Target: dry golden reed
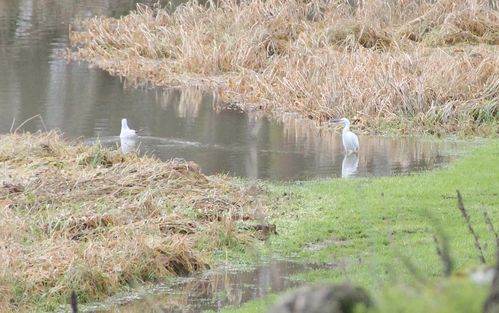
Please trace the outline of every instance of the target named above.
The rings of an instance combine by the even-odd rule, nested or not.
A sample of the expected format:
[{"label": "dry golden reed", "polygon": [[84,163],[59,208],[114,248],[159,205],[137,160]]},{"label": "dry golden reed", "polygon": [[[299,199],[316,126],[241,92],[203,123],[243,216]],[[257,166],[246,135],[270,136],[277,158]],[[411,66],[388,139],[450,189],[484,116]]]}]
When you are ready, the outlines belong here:
[{"label": "dry golden reed", "polygon": [[[255,220],[255,205],[258,195],[248,195],[244,188],[236,186],[223,176],[204,176],[196,164],[183,161],[163,162],[153,158],[130,155],[96,146],[70,145],[55,132],[40,134],[12,134],[0,136],[0,159],[2,175],[0,182],[0,302],[0,311],[27,309],[36,305],[66,301],[71,290],[75,290],[84,300],[98,299],[129,286],[158,280],[173,275],[185,275],[204,268],[211,263],[211,253],[229,243],[240,244],[249,243],[253,234],[252,227],[243,226]],[[261,207],[257,216],[261,219]]]},{"label": "dry golden reed", "polygon": [[141,5],[127,16],[119,18],[96,17],[74,25],[70,35],[74,50],[67,55],[74,59],[81,59],[93,63],[115,75],[123,76],[133,83],[173,87],[197,85],[216,90],[224,101],[238,104],[247,109],[261,109],[277,117],[284,112],[296,112],[319,123],[333,116],[347,116],[369,132],[395,126],[402,133],[418,132],[476,134],[488,135],[497,132],[499,91],[499,12],[489,7],[489,1],[464,0],[416,1],[386,1],[382,0],[364,1],[362,6],[353,6],[343,0],[268,0],[221,0],[202,4],[192,1],[180,6],[172,13],[160,8],[152,8]]}]

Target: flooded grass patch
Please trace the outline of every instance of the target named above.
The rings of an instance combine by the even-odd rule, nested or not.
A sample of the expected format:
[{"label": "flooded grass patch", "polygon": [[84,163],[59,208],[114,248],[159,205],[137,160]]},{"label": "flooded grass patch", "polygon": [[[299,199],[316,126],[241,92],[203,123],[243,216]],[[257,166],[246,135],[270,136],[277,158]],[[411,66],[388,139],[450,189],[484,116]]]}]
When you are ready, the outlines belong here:
[{"label": "flooded grass patch", "polygon": [[95,17],[75,24],[70,35],[74,50],[68,52],[68,58],[88,61],[115,75],[123,76],[133,84],[149,84],[172,87],[197,85],[216,90],[224,103],[235,103],[244,108],[262,110],[279,119],[284,112],[295,112],[320,124],[333,116],[346,116],[366,132],[383,132],[390,130],[406,134],[416,132],[438,134],[450,133],[490,135],[497,133],[499,64],[498,54],[499,32],[499,14],[484,1],[476,2],[467,0],[426,2],[400,1],[390,4],[385,1],[368,1],[354,9],[347,1],[325,0],[301,1],[240,1],[222,0],[204,5],[194,1],[181,5],[172,13],[160,8],[140,6],[128,15],[120,18]]},{"label": "flooded grass patch", "polygon": [[213,264],[213,254],[220,249],[242,247],[255,241],[260,235],[255,227],[265,218],[265,208],[259,200],[259,193],[251,192],[223,176],[204,176],[196,164],[180,160],[163,162],[151,157],[141,157],[95,146],[66,143],[57,132],[31,134],[10,134],[0,136],[1,183],[0,188],[0,260],[4,265],[0,271],[0,307],[1,311],[43,308],[50,311],[60,303],[65,303],[71,290],[75,290],[83,302],[99,299],[144,283],[156,282],[175,275],[185,275],[208,268]]}]

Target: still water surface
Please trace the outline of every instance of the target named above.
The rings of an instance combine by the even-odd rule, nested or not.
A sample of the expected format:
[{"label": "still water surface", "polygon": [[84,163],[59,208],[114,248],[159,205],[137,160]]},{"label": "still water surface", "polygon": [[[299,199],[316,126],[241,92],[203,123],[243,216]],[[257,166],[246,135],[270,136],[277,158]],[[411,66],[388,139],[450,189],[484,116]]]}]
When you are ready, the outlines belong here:
[{"label": "still water surface", "polygon": [[457,144],[429,142],[408,138],[360,137],[361,151],[358,156],[344,157],[339,132],[326,127],[319,130],[306,121],[299,120],[292,116],[286,116],[278,123],[231,108],[222,108],[216,96],[193,88],[184,90],[133,89],[125,87],[122,81],[84,63],[68,63],[59,56],[68,46],[68,26],[76,19],[98,15],[119,16],[134,8],[136,1],[126,0],[91,1],[27,0],[0,0],[0,132],[5,133],[30,117],[40,114],[21,129],[31,131],[59,128],[68,138],[81,138],[88,143],[98,141],[107,146],[119,146],[120,119],[127,116],[131,127],[140,130],[141,137],[128,147],[166,159],[177,157],[198,162],[205,174],[222,173],[244,177],[277,180],[299,180],[323,177],[390,175],[434,168],[457,156]]},{"label": "still water surface", "polygon": [[203,312],[208,310],[216,312],[227,306],[238,306],[250,300],[262,298],[272,293],[277,293],[304,284],[302,280],[294,279],[293,276],[302,272],[331,268],[332,266],[327,264],[321,265],[295,263],[286,261],[273,260],[254,267],[224,267],[202,273],[193,277],[177,279],[167,284],[157,286],[153,289],[138,293],[128,294],[111,298],[105,302],[84,307],[82,311],[95,313],[116,312],[125,313],[148,312],[179,313],[190,313]]}]

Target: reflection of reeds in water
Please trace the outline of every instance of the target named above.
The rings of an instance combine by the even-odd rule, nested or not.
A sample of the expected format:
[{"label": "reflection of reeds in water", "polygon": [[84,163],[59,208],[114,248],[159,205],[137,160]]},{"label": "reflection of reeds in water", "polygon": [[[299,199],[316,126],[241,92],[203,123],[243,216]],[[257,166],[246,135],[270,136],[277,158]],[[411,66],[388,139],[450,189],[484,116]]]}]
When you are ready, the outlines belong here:
[{"label": "reflection of reeds in water", "polygon": [[172,290],[154,295],[147,296],[144,300],[132,302],[123,306],[117,306],[112,310],[113,312],[132,313],[138,312],[140,308],[160,308],[169,312],[176,308],[181,308],[190,312],[210,309],[218,311],[223,307],[230,305],[238,306],[250,300],[262,297],[272,292],[276,292],[281,291],[289,287],[295,286],[300,283],[288,280],[285,278],[303,269],[304,265],[294,265],[290,263],[285,262],[260,266],[255,269],[239,270],[235,271],[225,270],[215,271],[201,277],[195,277],[188,282],[172,285]]},{"label": "reflection of reeds in water", "polygon": [[194,118],[198,117],[199,109],[204,97],[203,92],[196,88],[189,88],[181,90],[180,97],[178,104],[178,116],[182,118],[187,118],[185,117]]},{"label": "reflection of reeds in water", "polygon": [[247,133],[248,147],[248,152],[245,157],[244,163],[246,176],[251,179],[255,179],[259,178],[259,153],[258,140],[261,135],[261,131],[263,124],[263,120],[256,115],[250,114],[248,117],[248,123],[247,127],[248,135]]},{"label": "reflection of reeds in water", "polygon": [[198,118],[200,109],[203,104],[214,106],[217,99],[215,95],[207,93],[206,91],[195,87],[189,87],[191,88],[173,89],[167,89],[157,94],[157,101],[163,109],[166,109],[174,104],[177,111],[177,116],[181,118]]},{"label": "reflection of reeds in water", "polygon": [[301,143],[306,153],[309,151],[321,151],[319,158],[320,160],[324,154],[329,155],[341,145],[341,138],[336,136],[334,128],[328,127],[326,123],[322,128],[317,128],[316,123],[308,119],[304,119],[295,114],[286,114],[279,118],[279,121],[282,125],[285,139],[289,142]]},{"label": "reflection of reeds in water", "polygon": [[396,167],[397,171],[404,172],[414,168],[422,168],[431,167],[440,162],[439,157],[445,150],[446,145],[437,143],[423,142],[416,138],[406,137],[398,137],[390,138],[376,137],[365,140],[361,137],[361,144],[362,154],[360,152],[361,162],[366,164],[373,169],[375,174],[377,170],[381,174],[383,170],[389,170]]}]

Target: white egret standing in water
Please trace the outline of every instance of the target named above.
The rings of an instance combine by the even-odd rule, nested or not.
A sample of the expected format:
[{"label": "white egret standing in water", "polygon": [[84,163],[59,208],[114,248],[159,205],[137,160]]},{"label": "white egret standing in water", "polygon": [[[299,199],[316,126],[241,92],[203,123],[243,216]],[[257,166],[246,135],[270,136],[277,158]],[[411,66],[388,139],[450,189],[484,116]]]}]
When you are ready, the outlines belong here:
[{"label": "white egret standing in water", "polygon": [[350,121],[346,118],[342,118],[340,119],[336,119],[332,121],[335,124],[343,124],[344,128],[342,132],[342,137],[343,145],[347,154],[353,153],[353,152],[357,153],[359,149],[359,141],[357,135],[350,131]]},{"label": "white egret standing in water", "polygon": [[135,130],[129,128],[127,123],[127,119],[123,117],[122,121],[122,125],[120,134],[120,138],[129,138],[136,137],[137,135]]}]

